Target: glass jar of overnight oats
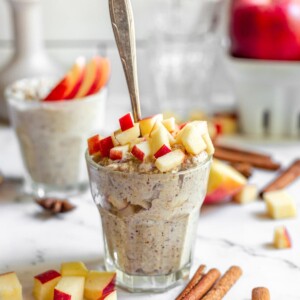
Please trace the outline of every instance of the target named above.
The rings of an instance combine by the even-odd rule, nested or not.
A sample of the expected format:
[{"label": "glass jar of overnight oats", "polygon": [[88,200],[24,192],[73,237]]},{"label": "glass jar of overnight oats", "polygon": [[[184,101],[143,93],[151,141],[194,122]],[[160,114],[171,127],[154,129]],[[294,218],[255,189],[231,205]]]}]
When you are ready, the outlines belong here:
[{"label": "glass jar of overnight oats", "polygon": [[64,100],[49,102],[41,100],[53,86],[53,82],[47,79],[24,79],[7,88],[6,93],[6,97],[8,104],[11,121],[16,133],[25,167],[25,172],[26,190],[33,194],[41,197],[50,195],[74,193],[86,188],[88,184],[88,180],[84,158],[84,153],[86,146],[86,138],[92,133],[101,129],[104,123],[104,115],[107,90],[105,88],[99,93],[77,100]]},{"label": "glass jar of overnight oats", "polygon": [[123,163],[116,166],[103,166],[96,162],[87,152],[86,157],[92,195],[101,215],[103,232],[106,270],[116,270],[118,284],[132,292],[152,291],[161,292],[167,290],[189,274],[200,209],[205,196],[211,160],[211,155],[201,155],[197,163],[187,167],[183,170],[178,170],[165,173],[155,172],[138,172],[132,163]]}]

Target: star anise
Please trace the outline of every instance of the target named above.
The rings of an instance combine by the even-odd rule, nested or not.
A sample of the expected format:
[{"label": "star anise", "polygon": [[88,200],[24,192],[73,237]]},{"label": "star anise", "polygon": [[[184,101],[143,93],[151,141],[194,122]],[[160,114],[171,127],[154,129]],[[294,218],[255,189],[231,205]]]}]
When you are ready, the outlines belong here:
[{"label": "star anise", "polygon": [[37,204],[38,204],[44,209],[54,214],[61,213],[65,213],[75,209],[75,206],[68,201],[67,199],[51,198],[39,198],[35,200]]}]

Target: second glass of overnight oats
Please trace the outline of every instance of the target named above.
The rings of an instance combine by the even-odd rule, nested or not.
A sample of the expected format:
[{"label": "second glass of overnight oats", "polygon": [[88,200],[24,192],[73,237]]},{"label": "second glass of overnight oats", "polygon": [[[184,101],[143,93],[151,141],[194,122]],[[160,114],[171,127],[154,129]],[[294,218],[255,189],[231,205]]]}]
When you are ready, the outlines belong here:
[{"label": "second glass of overnight oats", "polygon": [[105,86],[108,79],[96,77],[97,71],[103,69],[102,63],[106,64],[107,73],[107,61],[99,57],[95,57],[86,65],[83,58],[78,59],[67,75],[57,84],[51,79],[26,79],[18,81],[7,88],[6,95],[12,124],[17,136],[26,172],[26,191],[40,197],[62,195],[76,193],[88,187],[88,180],[84,158],[87,137],[103,128],[106,97],[107,92]]},{"label": "second glass of overnight oats", "polygon": [[190,268],[195,241],[197,225],[201,206],[205,197],[211,159],[214,149],[208,133],[206,121],[196,121],[179,126],[175,122],[174,118],[164,119],[160,114],[134,123],[129,113],[120,119],[121,129],[116,131],[110,136],[103,138],[98,135],[93,136],[88,140],[89,148],[86,155],[92,195],[101,215],[104,243],[106,270],[116,270],[118,284],[130,291],[134,292],[151,291],[162,292],[173,286],[181,279],[188,275]]}]

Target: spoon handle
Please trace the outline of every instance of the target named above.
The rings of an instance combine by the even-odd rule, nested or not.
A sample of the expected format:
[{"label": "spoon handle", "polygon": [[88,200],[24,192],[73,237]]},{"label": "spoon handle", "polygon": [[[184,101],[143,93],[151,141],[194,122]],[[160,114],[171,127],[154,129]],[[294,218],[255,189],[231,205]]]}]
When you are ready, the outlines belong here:
[{"label": "spoon handle", "polygon": [[136,52],[135,35],[133,15],[130,0],[109,0],[109,6],[112,26],[123,67],[125,75],[130,96],[133,115],[135,122],[139,121],[141,118],[141,114],[139,96],[138,82],[137,73]]}]

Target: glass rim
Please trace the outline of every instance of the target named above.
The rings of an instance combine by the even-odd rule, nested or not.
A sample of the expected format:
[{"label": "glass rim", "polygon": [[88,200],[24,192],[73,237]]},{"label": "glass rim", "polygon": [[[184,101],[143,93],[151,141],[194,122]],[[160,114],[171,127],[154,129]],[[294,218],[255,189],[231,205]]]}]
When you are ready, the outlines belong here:
[{"label": "glass rim", "polygon": [[95,170],[102,170],[106,172],[109,172],[117,174],[123,174],[143,176],[145,176],[144,175],[156,177],[155,176],[178,175],[183,175],[192,171],[200,169],[204,167],[209,163],[212,161],[213,155],[208,154],[206,158],[197,165],[187,169],[174,173],[170,172],[162,173],[153,173],[147,174],[149,173],[130,172],[126,172],[118,171],[102,166],[101,165],[96,163],[89,154],[87,149],[85,152],[85,156],[88,167],[90,166],[91,167]]},{"label": "glass rim", "polygon": [[21,99],[15,96],[12,89],[15,84],[29,81],[48,79],[52,81],[53,77],[34,77],[30,78],[25,78],[17,80],[12,83],[6,87],[4,91],[5,99],[7,103],[19,103],[28,107],[52,107],[80,105],[80,104],[88,102],[98,101],[100,96],[105,97],[107,90],[107,84],[100,89],[97,93],[86,96],[81,98],[76,99],[71,99],[48,101],[26,101],[26,99]]}]

